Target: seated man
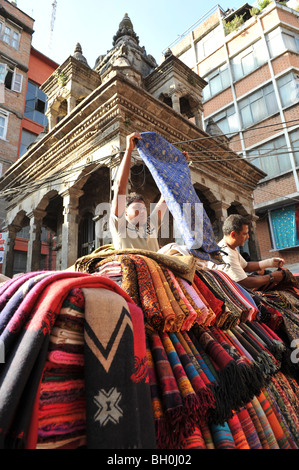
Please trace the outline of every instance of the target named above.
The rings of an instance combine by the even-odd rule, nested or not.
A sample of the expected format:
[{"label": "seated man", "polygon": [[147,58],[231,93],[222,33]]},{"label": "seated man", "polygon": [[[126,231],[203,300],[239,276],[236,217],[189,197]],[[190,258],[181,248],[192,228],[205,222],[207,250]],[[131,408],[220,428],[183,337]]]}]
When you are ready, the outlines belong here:
[{"label": "seated man", "polygon": [[218,243],[219,247],[227,254],[221,256],[225,264],[221,265],[213,266],[213,268],[220,270],[228,274],[231,278],[242,286],[249,289],[254,288],[258,289],[270,282],[280,282],[283,278],[283,271],[275,271],[268,274],[260,275],[252,275],[248,276],[247,273],[253,273],[265,268],[277,268],[283,266],[284,260],[280,258],[271,258],[260,261],[247,261],[242,257],[237,248],[244,245],[245,241],[249,238],[249,226],[250,222],[245,218],[238,214],[233,214],[226,219],[223,226],[223,230],[224,238]]},{"label": "seated man", "polygon": [[132,152],[135,147],[135,139],[143,138],[137,132],[127,136],[127,143],[126,150],[117,175],[114,186],[114,193],[110,217],[110,229],[112,236],[114,248],[117,250],[128,248],[134,248],[148,250],[157,252],[159,249],[158,238],[158,227],[162,220],[166,210],[167,206],[162,195],[152,214],[148,218],[145,201],[141,195],[135,194],[131,195],[127,200],[126,193],[130,170]]}]

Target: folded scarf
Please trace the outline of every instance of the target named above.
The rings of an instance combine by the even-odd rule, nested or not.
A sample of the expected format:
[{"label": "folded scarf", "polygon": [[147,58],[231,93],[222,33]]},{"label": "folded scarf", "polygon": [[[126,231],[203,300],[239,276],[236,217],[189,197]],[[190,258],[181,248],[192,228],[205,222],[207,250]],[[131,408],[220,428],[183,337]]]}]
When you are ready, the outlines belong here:
[{"label": "folded scarf", "polygon": [[100,247],[90,254],[82,257],[77,260],[74,267],[76,271],[83,272],[93,273],[103,262],[107,262],[107,260],[118,260],[117,255],[140,255],[151,258],[160,264],[170,269],[178,276],[182,277],[192,284],[196,268],[196,261],[193,256],[173,256],[140,249],[107,250]]}]

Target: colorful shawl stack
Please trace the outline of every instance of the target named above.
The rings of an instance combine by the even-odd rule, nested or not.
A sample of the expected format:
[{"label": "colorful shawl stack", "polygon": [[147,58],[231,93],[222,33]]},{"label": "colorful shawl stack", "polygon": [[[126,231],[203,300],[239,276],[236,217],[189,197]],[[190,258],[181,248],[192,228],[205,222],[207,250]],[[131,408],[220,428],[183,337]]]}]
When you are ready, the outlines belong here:
[{"label": "colorful shawl stack", "polygon": [[38,421],[38,432],[36,448],[43,449],[50,449],[75,448],[86,446],[86,412],[84,370],[84,313],[85,301],[81,289],[76,288],[71,290],[63,304],[51,333],[47,357],[43,372],[40,388],[37,395],[38,405],[37,417]]},{"label": "colorful shawl stack", "polygon": [[[102,406],[102,396],[111,392],[117,414],[130,405],[120,402],[120,396],[130,396],[135,411],[138,402],[144,426],[136,425],[137,432],[131,432],[129,445],[133,447],[139,445],[150,446],[154,445],[151,433],[152,417],[142,410],[146,399],[146,390],[150,386],[146,381],[145,344],[142,352],[138,339],[144,330],[143,317],[140,311],[136,312],[130,298],[117,284],[106,278],[81,273],[57,272],[45,274],[41,272],[31,276],[24,276],[24,287],[20,277],[4,286],[0,300],[4,306],[0,315],[2,326],[0,338],[5,347],[5,363],[0,365],[0,448],[15,448],[34,447],[39,433],[40,446],[48,447],[52,441],[54,446],[67,445],[82,444],[84,418],[82,397],[83,387],[81,371],[84,364],[85,375],[85,397],[94,386],[97,390],[97,415],[86,409],[86,427],[99,424],[95,417],[103,417]],[[115,392],[119,383],[116,376],[114,383],[114,390],[101,388],[105,381],[103,376],[95,378],[91,355],[82,354],[82,333],[78,329],[78,323],[65,317],[65,311],[58,320],[62,305],[72,290],[78,288],[88,290],[94,288],[103,292],[108,291],[126,301],[127,317],[135,316],[130,328],[131,340],[130,363],[123,351],[121,357],[125,364],[118,364],[126,374],[119,386],[119,394]],[[96,334],[94,325],[91,321],[89,331],[95,343],[102,349]],[[54,424],[50,415],[53,410],[56,414],[61,405],[61,415]],[[96,444],[88,442],[89,436],[87,431],[87,446],[102,446],[102,441]],[[10,298],[6,293],[13,290],[13,286],[17,287]],[[99,371],[99,355],[94,362]],[[117,343],[108,341],[108,349]],[[120,328],[121,333],[125,334],[129,330]],[[104,414],[110,410],[106,396],[107,407]],[[39,401],[41,393],[41,407],[39,416]],[[132,337],[132,324],[135,329]],[[139,421],[139,412],[135,418]],[[145,411],[150,408],[146,404]],[[118,308],[115,314],[119,316]],[[104,356],[107,351],[102,351]]]},{"label": "colorful shawl stack", "polygon": [[148,333],[148,351],[153,413],[155,419],[157,447],[163,449],[179,448],[254,449],[295,449],[299,446],[298,432],[299,390],[297,382],[283,374],[279,369],[279,359],[284,345],[267,326],[254,321],[248,322],[235,331],[224,331],[214,327],[207,329],[193,327],[190,331],[181,333]]},{"label": "colorful shawl stack", "polygon": [[220,249],[216,243],[212,227],[209,219],[196,193],[192,184],[188,164],[184,156],[180,151],[158,134],[151,132],[141,133],[142,139],[138,140],[137,149],[140,155],[150,171],[173,216],[175,221],[188,249],[197,256],[204,259],[211,259],[212,254],[216,256]]}]

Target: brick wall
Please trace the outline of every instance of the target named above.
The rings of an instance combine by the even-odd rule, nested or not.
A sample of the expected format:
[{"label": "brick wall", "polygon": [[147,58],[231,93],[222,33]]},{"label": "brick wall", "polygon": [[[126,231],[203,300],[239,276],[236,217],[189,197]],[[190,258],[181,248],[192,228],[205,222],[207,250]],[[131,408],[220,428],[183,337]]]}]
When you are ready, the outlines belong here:
[{"label": "brick wall", "polygon": [[255,126],[253,126],[245,131],[244,132],[244,140],[246,147],[250,147],[256,145],[265,140],[277,134],[281,134],[282,128],[281,121],[279,113],[277,113],[269,118],[264,120],[260,122]]},{"label": "brick wall", "polygon": [[216,112],[223,107],[224,107],[233,101],[232,89],[228,88],[211,99],[207,101],[204,105],[204,117]]},{"label": "brick wall", "polygon": [[232,33],[228,39],[227,45],[229,56],[234,56],[247,47],[252,44],[253,41],[260,37],[260,30],[255,18],[252,18],[246,22],[246,29],[241,29],[238,31]]},{"label": "brick wall", "polygon": [[278,178],[272,179],[264,183],[260,183],[258,187],[254,192],[254,196],[255,204],[261,204],[271,200],[292,194],[296,192],[296,186],[292,171]]},{"label": "brick wall", "polygon": [[[299,68],[299,58],[298,54],[296,54],[289,52],[285,52],[285,53],[274,59],[272,62],[274,72],[275,76],[281,73],[285,70],[291,68],[289,67]],[[299,20],[298,23],[299,25]]]},{"label": "brick wall", "polygon": [[264,65],[250,74],[246,76],[242,79],[235,83],[236,98],[239,98],[249,92],[253,89],[259,86],[263,83],[270,79],[271,77],[270,71],[268,65]]}]

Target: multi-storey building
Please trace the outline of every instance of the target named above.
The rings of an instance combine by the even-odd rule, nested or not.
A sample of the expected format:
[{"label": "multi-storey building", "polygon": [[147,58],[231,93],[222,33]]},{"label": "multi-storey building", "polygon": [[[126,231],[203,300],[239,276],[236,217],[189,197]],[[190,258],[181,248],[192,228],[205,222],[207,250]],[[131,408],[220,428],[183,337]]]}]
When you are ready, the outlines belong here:
[{"label": "multi-storey building", "polygon": [[19,143],[26,93],[26,85],[31,49],[31,44],[34,20],[29,16],[7,0],[0,0],[0,111],[0,169],[2,175],[14,163],[18,155]]},{"label": "multi-storey building", "polygon": [[[33,143],[47,124],[46,112],[46,95],[39,88],[59,65],[31,46],[34,20],[24,12],[17,8],[16,3],[5,0],[0,0],[0,173],[1,177],[9,169],[14,162],[26,152],[29,145]],[[17,235],[15,246],[15,262],[14,273],[23,271],[26,264],[26,256],[28,241],[28,231],[23,229]],[[49,247],[49,235],[45,230],[42,236],[41,259],[45,260],[45,265],[49,265],[48,259]],[[6,208],[3,198],[0,198],[0,231],[5,226]],[[2,269],[3,247],[6,233],[0,232],[0,273]]]},{"label": "multi-storey building", "polygon": [[286,4],[265,0],[256,7],[246,4],[236,10],[223,11],[219,5],[212,9],[193,26],[182,35],[182,39],[171,47],[173,53],[203,78],[208,83],[203,90],[204,128],[211,133],[215,132],[215,127],[223,132],[229,139],[230,148],[265,172],[267,176],[260,181],[254,193],[254,205],[257,218],[256,224],[260,253],[263,258],[278,254],[284,257],[288,264],[299,263],[299,181],[298,177],[299,153],[299,3],[295,0]]}]

